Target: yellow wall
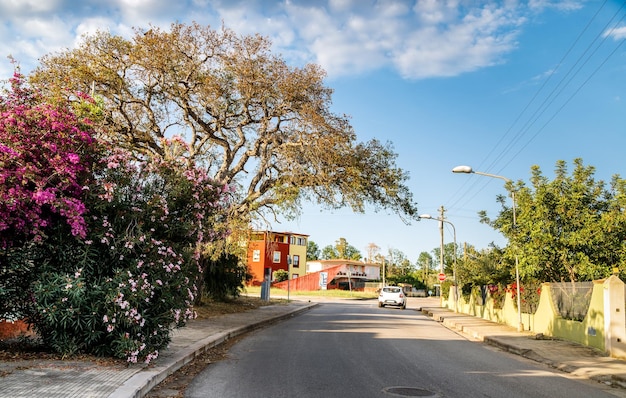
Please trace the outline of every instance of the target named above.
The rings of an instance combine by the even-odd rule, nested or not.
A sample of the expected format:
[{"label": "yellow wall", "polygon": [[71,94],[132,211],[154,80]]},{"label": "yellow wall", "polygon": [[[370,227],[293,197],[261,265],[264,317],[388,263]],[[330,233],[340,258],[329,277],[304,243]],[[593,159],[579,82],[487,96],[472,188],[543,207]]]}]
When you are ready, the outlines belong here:
[{"label": "yellow wall", "polygon": [[[525,330],[578,343],[605,351],[604,312],[604,292],[605,286],[604,281],[598,281],[594,283],[588,314],[581,322],[561,318],[554,306],[551,297],[550,283],[543,284],[537,310],[534,314],[522,313],[522,322]],[[518,324],[517,306],[511,295],[507,295],[502,309],[494,309],[492,298],[488,295],[485,305],[479,305],[472,299],[467,303],[460,295],[458,303],[458,311],[464,313],[517,328]],[[452,309],[454,308],[453,294],[447,300],[443,302],[443,306]]]},{"label": "yellow wall", "polygon": [[298,268],[293,267],[293,264],[290,268],[290,273],[289,278],[292,279],[292,274],[298,274],[299,277],[306,275],[306,264],[307,244],[308,240],[306,236],[294,235],[304,238],[305,245],[291,244],[289,246],[289,253],[292,259],[294,255],[298,255],[300,263]]}]

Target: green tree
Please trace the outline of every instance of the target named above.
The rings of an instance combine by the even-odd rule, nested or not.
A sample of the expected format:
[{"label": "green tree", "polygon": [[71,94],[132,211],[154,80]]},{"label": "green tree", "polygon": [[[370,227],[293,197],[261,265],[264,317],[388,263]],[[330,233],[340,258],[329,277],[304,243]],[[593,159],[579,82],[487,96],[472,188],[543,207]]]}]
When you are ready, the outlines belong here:
[{"label": "green tree", "polygon": [[[611,190],[607,189],[604,182],[594,178],[595,167],[584,166],[582,159],[574,159],[574,171],[569,176],[566,162],[560,160],[556,163],[554,180],[550,181],[536,165],[531,168],[531,187],[526,186],[521,182],[507,184],[507,189],[516,189],[517,215],[517,229],[513,228],[511,209],[503,206],[503,210],[493,222],[484,216],[483,220],[509,238],[509,245],[504,253],[510,263],[516,252],[519,256],[521,277],[549,281],[586,281],[610,276],[613,267],[624,263],[624,240],[626,233],[624,216],[618,209],[623,205],[624,181],[617,176],[613,177]],[[502,204],[505,198],[499,197]]]},{"label": "green tree", "polygon": [[408,276],[414,269],[414,267],[403,252],[397,249],[390,248],[386,257],[386,261],[387,275],[390,279],[396,278],[400,278]]},{"label": "green tree", "polygon": [[[217,182],[235,187],[237,199],[229,209],[230,218],[245,219],[239,224],[247,227],[249,218],[280,212],[288,217],[297,215],[302,201],[309,200],[328,208],[350,207],[357,212],[363,212],[368,204],[376,210],[389,209],[406,218],[417,218],[417,210],[411,192],[405,184],[409,174],[395,165],[397,155],[391,144],[373,140],[359,143],[347,116],[331,112],[332,90],[324,85],[325,72],[317,65],[308,64],[301,68],[288,66],[282,58],[270,52],[271,41],[258,35],[241,36],[228,29],[214,30],[206,26],[174,23],[168,31],[153,26],[148,29],[137,29],[131,41],[102,31],[85,37],[77,48],[46,56],[31,77],[31,81],[45,91],[69,88],[86,92],[93,90],[104,99],[104,114],[109,140],[133,151],[139,156],[166,158],[183,156],[188,162],[203,166]],[[174,134],[186,145],[165,147],[161,141]]]},{"label": "green tree", "polygon": [[314,241],[310,240],[309,239],[307,246],[307,259],[308,261],[313,260],[318,260],[320,257],[321,252],[320,251],[319,247]]},{"label": "green tree", "polygon": [[514,264],[508,262],[504,256],[504,250],[500,248],[492,243],[489,248],[476,251],[474,247],[469,246],[463,256],[459,258],[457,270],[457,276],[460,284],[470,286],[501,285],[505,286],[514,281]]},{"label": "green tree", "polygon": [[433,258],[431,254],[427,252],[421,252],[418,257],[417,264],[417,268],[421,273],[421,279],[427,284],[429,280],[429,276],[435,272]]},{"label": "green tree", "polygon": [[333,259],[344,259],[357,261],[361,260],[362,256],[360,252],[353,246],[349,244],[345,238],[340,238],[336,241],[334,246],[330,245],[327,246],[322,249],[321,258],[326,260]]},{"label": "green tree", "polygon": [[323,248],[322,249],[320,258],[324,260],[336,259],[340,258],[337,251],[335,247],[331,245],[328,245]]},{"label": "green tree", "polygon": [[[453,274],[454,260],[456,255],[457,263],[459,258],[463,250],[457,245],[455,248],[455,244],[452,242],[444,244],[444,249],[443,256],[444,266],[443,268],[445,273],[450,275]],[[441,247],[435,247],[432,251],[434,261],[434,265],[438,274],[441,269],[441,257],[440,255],[441,251]]]},{"label": "green tree", "polygon": [[367,252],[367,261],[370,262],[374,262],[377,256],[380,251],[380,247],[374,243],[370,242],[367,246],[366,250]]}]

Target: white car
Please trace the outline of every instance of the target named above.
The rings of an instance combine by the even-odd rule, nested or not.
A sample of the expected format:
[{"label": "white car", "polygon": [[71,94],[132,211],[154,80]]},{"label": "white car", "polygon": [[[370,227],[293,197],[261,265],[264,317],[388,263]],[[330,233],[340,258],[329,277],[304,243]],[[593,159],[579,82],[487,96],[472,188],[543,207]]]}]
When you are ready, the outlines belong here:
[{"label": "white car", "polygon": [[393,286],[386,286],[381,289],[378,299],[378,306],[381,307],[388,305],[401,307],[402,309],[406,309],[406,301],[407,299],[401,287]]}]

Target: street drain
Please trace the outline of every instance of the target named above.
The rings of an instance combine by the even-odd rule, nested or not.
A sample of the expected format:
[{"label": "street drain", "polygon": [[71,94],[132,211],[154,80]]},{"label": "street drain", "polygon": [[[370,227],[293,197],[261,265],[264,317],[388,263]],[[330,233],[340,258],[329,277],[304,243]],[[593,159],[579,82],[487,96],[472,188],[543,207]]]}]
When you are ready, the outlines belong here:
[{"label": "street drain", "polygon": [[388,387],[383,389],[384,393],[395,396],[408,397],[436,397],[439,395],[434,392],[418,388],[410,387]]}]

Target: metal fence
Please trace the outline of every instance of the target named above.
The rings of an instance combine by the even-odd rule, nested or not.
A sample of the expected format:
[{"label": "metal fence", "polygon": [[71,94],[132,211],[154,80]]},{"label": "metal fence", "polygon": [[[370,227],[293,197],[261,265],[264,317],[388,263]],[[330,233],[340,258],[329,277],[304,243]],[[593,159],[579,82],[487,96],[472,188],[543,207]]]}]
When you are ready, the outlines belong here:
[{"label": "metal fence", "polygon": [[566,282],[554,283],[550,283],[552,300],[560,315],[565,319],[570,319],[579,321],[583,320],[587,313],[590,305],[593,288],[593,282]]}]

